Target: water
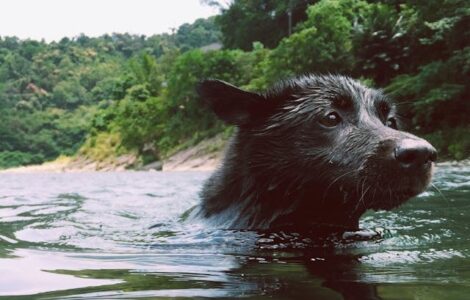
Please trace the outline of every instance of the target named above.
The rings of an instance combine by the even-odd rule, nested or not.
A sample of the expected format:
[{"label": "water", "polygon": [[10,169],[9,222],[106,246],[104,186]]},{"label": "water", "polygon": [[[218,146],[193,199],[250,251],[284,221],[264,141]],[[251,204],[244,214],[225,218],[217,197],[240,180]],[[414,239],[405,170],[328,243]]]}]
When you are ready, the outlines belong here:
[{"label": "water", "polygon": [[195,222],[183,222],[183,213],[198,202],[197,193],[209,173],[188,172],[158,173],[125,172],[120,173],[20,174],[0,174],[0,299],[146,299],[181,297],[305,299],[470,299],[470,166],[446,165],[439,167],[433,183],[438,190],[432,188],[395,211],[370,213],[362,218],[361,227],[382,232],[381,239],[333,243],[313,241],[294,235],[262,236],[253,232],[239,232],[209,229]]}]

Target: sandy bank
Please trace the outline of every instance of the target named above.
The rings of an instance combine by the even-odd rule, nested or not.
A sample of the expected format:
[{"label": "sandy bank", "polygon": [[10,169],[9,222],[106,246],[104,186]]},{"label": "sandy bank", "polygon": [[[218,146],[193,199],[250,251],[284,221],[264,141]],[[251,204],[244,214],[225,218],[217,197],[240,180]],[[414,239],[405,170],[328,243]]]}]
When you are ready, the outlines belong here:
[{"label": "sandy bank", "polygon": [[[155,163],[135,169],[134,166],[138,157],[132,154],[123,155],[108,161],[98,162],[82,157],[61,157],[54,161],[44,163],[40,165],[35,165],[18,167],[0,170],[0,173],[31,173],[50,172],[54,173],[71,172],[86,172],[97,171],[101,172],[114,171],[145,170],[154,170]],[[204,140],[196,145],[178,152],[163,161],[162,171],[207,171],[214,170],[220,162],[226,141],[219,135],[212,138]]]},{"label": "sandy bank", "polygon": [[71,172],[110,171],[126,171],[131,162],[135,161],[135,157],[131,155],[127,155],[119,157],[112,162],[114,163],[104,162],[96,162],[80,157],[62,157],[54,161],[36,165],[24,166],[0,170],[0,173],[31,173],[50,172],[54,173]]}]

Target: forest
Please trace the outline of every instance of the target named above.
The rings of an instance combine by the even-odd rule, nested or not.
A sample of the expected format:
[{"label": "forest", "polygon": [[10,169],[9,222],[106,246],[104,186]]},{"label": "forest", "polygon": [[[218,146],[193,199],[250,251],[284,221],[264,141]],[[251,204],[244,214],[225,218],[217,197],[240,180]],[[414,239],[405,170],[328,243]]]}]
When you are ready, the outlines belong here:
[{"label": "forest", "polygon": [[203,1],[208,5],[220,6],[220,15],[181,26],[171,34],[144,36],[116,33],[95,37],[79,36],[54,42],[23,40],[13,37],[0,37],[0,109],[3,116],[0,120],[0,168],[40,163],[64,156],[82,155],[97,160],[132,152],[139,156],[142,163],[159,160],[176,151],[219,133],[232,131],[202,106],[195,92],[196,83],[205,78],[218,78],[250,90],[263,90],[281,79],[305,73],[338,73],[353,76],[367,85],[382,89],[398,102],[401,116],[407,122],[408,130],[426,138],[437,148],[441,159],[464,159],[470,157],[470,46],[470,4],[464,0],[425,1],[407,0],[368,1],[362,0],[290,0],[235,0],[225,7],[217,1]]}]

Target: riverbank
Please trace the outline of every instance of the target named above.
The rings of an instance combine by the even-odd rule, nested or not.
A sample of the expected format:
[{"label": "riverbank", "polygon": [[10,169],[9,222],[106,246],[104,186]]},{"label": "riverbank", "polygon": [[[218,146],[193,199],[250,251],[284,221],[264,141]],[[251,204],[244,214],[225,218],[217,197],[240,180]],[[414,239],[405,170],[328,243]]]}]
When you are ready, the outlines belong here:
[{"label": "riverbank", "polygon": [[96,171],[101,172],[139,170],[150,171],[210,171],[216,169],[223,155],[223,150],[227,141],[220,135],[204,140],[192,147],[179,151],[160,162],[155,162],[145,165],[137,165],[137,158],[135,154],[130,154],[122,155],[110,160],[98,162],[81,156],[73,157],[60,157],[56,160],[38,165],[23,166],[0,170],[0,173],[35,173],[46,172],[50,173],[77,172],[87,172]]}]

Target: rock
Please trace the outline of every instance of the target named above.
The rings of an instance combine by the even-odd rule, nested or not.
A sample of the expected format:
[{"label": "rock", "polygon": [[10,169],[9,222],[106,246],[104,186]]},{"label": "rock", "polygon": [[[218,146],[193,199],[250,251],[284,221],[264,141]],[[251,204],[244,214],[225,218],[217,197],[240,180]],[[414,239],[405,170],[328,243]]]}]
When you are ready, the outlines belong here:
[{"label": "rock", "polygon": [[205,171],[214,170],[219,163],[223,155],[223,151],[226,141],[220,134],[216,136],[202,141],[198,144],[194,146],[176,153],[163,162],[163,171],[187,171],[192,170]]},{"label": "rock", "polygon": [[161,171],[163,166],[163,163],[160,161],[156,161],[149,164],[142,166],[144,167],[139,168],[139,170],[147,171],[152,170]]}]

